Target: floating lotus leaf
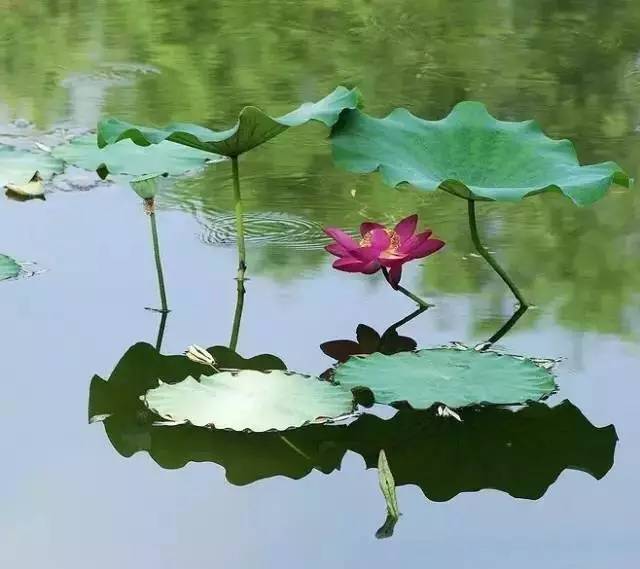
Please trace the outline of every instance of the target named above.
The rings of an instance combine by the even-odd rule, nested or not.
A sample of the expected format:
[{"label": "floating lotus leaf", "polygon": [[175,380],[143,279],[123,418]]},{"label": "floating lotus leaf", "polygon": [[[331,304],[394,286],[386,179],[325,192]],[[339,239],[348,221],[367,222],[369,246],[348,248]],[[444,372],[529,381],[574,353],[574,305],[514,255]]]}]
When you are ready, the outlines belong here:
[{"label": "floating lotus leaf", "polygon": [[385,355],[378,353],[362,357],[353,357],[336,368],[334,380],[346,388],[369,388],[379,404],[396,404],[405,402],[417,409],[426,409],[437,403],[441,403],[453,408],[482,404],[517,404],[539,400],[552,393],[556,387],[552,373],[531,360],[509,355],[452,348],[439,348]]},{"label": "floating lotus leaf", "polygon": [[[345,425],[311,425],[283,433],[275,432],[251,433],[201,428],[190,425],[180,425],[169,428],[157,424],[158,417],[144,406],[139,397],[157,384],[159,377],[168,382],[177,382],[206,368],[178,355],[162,355],[149,344],[139,343],[128,349],[107,381],[97,376],[91,380],[89,400],[89,416],[91,421],[102,420],[109,441],[120,455],[128,457],[145,450],[162,468],[172,469],[180,468],[191,462],[207,462],[219,464],[226,470],[226,478],[233,484],[242,485],[273,476],[281,475],[296,479],[304,477],[315,469],[327,473],[339,468],[346,449],[341,439],[346,431]],[[247,369],[285,369],[284,362],[275,356],[264,354],[247,359],[226,347],[218,346],[208,350],[221,367]]]},{"label": "floating lotus leaf", "polygon": [[401,107],[383,119],[374,118],[357,110],[345,112],[332,131],[331,138],[335,163],[352,172],[367,173],[379,170],[385,182],[394,187],[405,182],[425,191],[434,191],[439,188],[461,197],[482,200],[512,201],[547,191],[560,191],[579,205],[591,204],[601,198],[614,183],[629,187],[632,181],[616,163],[608,162],[585,166],[579,164],[574,147],[570,141],[549,139],[534,121],[512,122],[496,120],[481,103],[468,101],[457,104],[446,118],[435,121],[422,120]]},{"label": "floating lotus leaf", "polygon": [[340,86],[329,95],[316,103],[306,103],[288,114],[275,118],[271,117],[256,107],[250,106],[241,109],[237,123],[232,128],[222,131],[214,131],[199,125],[176,123],[163,128],[154,128],[138,126],[112,118],[103,119],[98,126],[98,145],[102,147],[126,139],[131,139],[136,145],[145,146],[169,141],[197,149],[230,157],[236,157],[262,144],[291,127],[302,125],[312,120],[319,121],[330,127],[337,121],[342,111],[346,109],[356,109],[360,103],[360,95],[356,88],[351,90]]},{"label": "floating lotus leaf", "polygon": [[5,255],[0,254],[0,281],[17,277],[20,273],[22,269],[20,265],[16,261],[9,257]]},{"label": "floating lotus leaf", "polygon": [[[177,383],[192,375],[197,375],[210,368],[193,362],[183,355],[163,355],[150,344],[140,342],[130,347],[122,357],[107,380],[95,375],[91,382],[88,416],[90,423],[116,413],[137,415],[146,409],[140,400],[141,395],[158,385],[158,380],[168,383]],[[215,346],[207,349],[220,367],[226,368],[259,370],[286,369],[284,362],[276,356],[269,354],[262,354],[246,359],[225,346]]]},{"label": "floating lotus leaf", "polygon": [[37,172],[42,180],[48,180],[54,175],[62,172],[64,168],[63,161],[48,153],[24,150],[6,146],[0,146],[0,188],[10,184],[17,186],[22,186],[27,184],[32,181]]},{"label": "floating lotus leaf", "polygon": [[325,422],[353,412],[353,397],[349,391],[333,384],[316,378],[279,370],[264,372],[252,370],[238,370],[219,373],[208,376],[201,376],[199,381],[190,376],[178,384],[160,384],[157,388],[149,390],[143,398],[146,405],[154,412],[168,421],[179,424],[188,423],[197,426],[240,431],[249,430],[255,432],[274,430],[281,431],[313,423]]},{"label": "floating lotus leaf", "polygon": [[471,408],[459,410],[462,423],[452,418],[441,417],[430,411],[402,410],[389,420],[366,414],[348,426],[346,440],[349,450],[361,455],[369,468],[377,468],[379,451],[384,448],[396,486],[411,484],[419,487],[431,501],[447,501],[462,492],[474,492],[486,489],[500,490],[514,497],[534,500],[541,498],[565,469],[586,473],[599,480],[613,467],[617,436],[614,426],[596,427],[568,400],[554,407],[538,402],[515,410],[498,407]]},{"label": "floating lotus leaf", "polygon": [[204,151],[179,145],[168,141],[164,141],[149,148],[144,148],[129,140],[124,140],[104,148],[99,148],[97,144],[97,138],[95,134],[87,134],[74,139],[70,142],[56,147],[52,152],[53,156],[65,162],[84,169],[94,171],[100,171],[103,178],[108,174],[139,176],[151,174],[159,174],[180,175],[186,172],[199,169],[213,161],[219,161],[223,158]]}]

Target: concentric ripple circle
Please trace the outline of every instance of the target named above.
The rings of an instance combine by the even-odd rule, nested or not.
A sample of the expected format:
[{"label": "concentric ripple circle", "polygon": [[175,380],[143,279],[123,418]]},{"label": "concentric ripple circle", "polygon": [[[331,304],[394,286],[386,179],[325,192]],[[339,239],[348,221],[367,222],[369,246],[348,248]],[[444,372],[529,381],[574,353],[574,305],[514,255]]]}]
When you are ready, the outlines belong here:
[{"label": "concentric ripple circle", "polygon": [[[274,245],[299,250],[321,250],[329,241],[321,225],[296,215],[279,212],[249,212],[244,215],[246,241],[258,245]],[[236,243],[236,237],[235,216],[229,212],[207,212],[206,218],[199,218],[199,222],[202,228],[201,239],[204,243],[212,245],[232,245]]]}]

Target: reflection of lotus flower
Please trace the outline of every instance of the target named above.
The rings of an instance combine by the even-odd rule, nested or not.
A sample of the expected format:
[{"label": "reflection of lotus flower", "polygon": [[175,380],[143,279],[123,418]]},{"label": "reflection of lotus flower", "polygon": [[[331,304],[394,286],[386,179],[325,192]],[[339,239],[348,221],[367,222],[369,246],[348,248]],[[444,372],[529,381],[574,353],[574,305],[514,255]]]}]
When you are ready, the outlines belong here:
[{"label": "reflection of lotus flower", "polygon": [[401,277],[402,265],[412,260],[425,257],[434,253],[444,246],[444,242],[431,237],[432,232],[429,230],[416,234],[418,216],[414,214],[404,219],[397,224],[394,229],[389,229],[377,223],[367,222],[362,224],[360,230],[362,239],[358,242],[342,230],[335,228],[328,228],[324,231],[336,241],[327,246],[326,250],[339,258],[333,263],[333,267],[342,271],[372,274],[383,268],[388,270],[388,281],[394,288],[398,287]]}]

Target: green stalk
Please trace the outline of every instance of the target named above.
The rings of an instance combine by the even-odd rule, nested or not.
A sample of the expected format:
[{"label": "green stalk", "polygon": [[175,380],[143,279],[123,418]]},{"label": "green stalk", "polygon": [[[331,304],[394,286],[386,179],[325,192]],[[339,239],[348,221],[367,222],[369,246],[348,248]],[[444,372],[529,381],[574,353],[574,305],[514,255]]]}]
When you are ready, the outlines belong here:
[{"label": "green stalk", "polygon": [[397,332],[397,329],[411,321],[424,312],[428,309],[428,306],[420,306],[419,308],[410,314],[387,328],[381,336],[383,337],[387,334],[393,332]]},{"label": "green stalk", "polygon": [[160,254],[158,235],[153,202],[153,198],[149,199],[146,204],[149,209],[149,213],[151,228],[154,253],[158,282],[161,304],[161,312],[165,313],[169,312],[166,295],[163,272]]},{"label": "green stalk", "polygon": [[246,255],[244,230],[243,209],[242,199],[240,189],[238,157],[234,156],[232,159],[232,168],[233,186],[235,210],[237,238],[238,257],[238,263],[237,278],[239,282],[244,281],[246,268]]},{"label": "green stalk", "polygon": [[159,352],[161,348],[165,331],[166,323],[168,315],[168,312],[164,312],[161,314],[161,318],[157,336],[155,349]]},{"label": "green stalk", "polygon": [[237,279],[237,297],[233,323],[231,337],[229,347],[231,350],[236,351],[238,340],[240,327],[244,305],[245,289],[243,280]]},{"label": "green stalk", "polygon": [[505,271],[497,262],[481,242],[478,232],[475,209],[475,200],[467,199],[468,207],[468,212],[469,226],[473,243],[477,251],[487,262],[502,279],[512,292],[518,301],[521,307],[525,308],[529,306],[518,288]]},{"label": "green stalk", "polygon": [[[432,304],[425,301],[402,286],[400,285],[395,286],[391,285],[395,290],[403,294],[418,304],[421,308],[425,309],[436,306]],[[382,271],[387,281],[390,284],[388,268],[382,266]]]}]

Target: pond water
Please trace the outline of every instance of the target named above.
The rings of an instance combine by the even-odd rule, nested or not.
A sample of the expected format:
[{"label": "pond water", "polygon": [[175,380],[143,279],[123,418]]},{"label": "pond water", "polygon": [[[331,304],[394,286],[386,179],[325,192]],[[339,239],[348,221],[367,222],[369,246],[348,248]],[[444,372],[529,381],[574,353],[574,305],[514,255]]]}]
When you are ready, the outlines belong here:
[{"label": "pond water", "polygon": [[[0,282],[2,321],[0,447],[3,457],[0,491],[0,566],[17,568],[136,567],[372,567],[451,564],[460,567],[594,568],[635,565],[640,559],[637,518],[640,427],[637,410],[640,371],[640,199],[637,192],[615,189],[594,206],[579,209],[561,195],[537,196],[516,204],[479,204],[480,223],[489,245],[535,305],[498,344],[506,352],[561,360],[556,368],[559,393],[523,414],[465,414],[464,429],[426,415],[404,415],[392,423],[364,425],[361,444],[300,440],[296,444],[317,453],[311,464],[274,438],[222,437],[217,441],[188,430],[172,441],[151,434],[142,421],[86,424],[89,387],[94,373],[106,379],[128,349],[141,341],[155,345],[163,323],[162,353],[180,354],[188,344],[223,345],[229,342],[236,301],[236,266],[229,162],[222,162],[165,189],[157,213],[170,312],[166,321],[144,307],[159,305],[148,221],[138,197],[127,186],[84,182],[51,189],[45,201],[0,201],[0,253],[34,263],[35,277]],[[15,131],[85,130],[106,114],[141,123],[194,122],[220,128],[230,125],[242,105],[257,104],[274,115],[323,96],[340,83],[360,86],[369,112],[380,117],[399,105],[427,118],[440,118],[461,99],[482,100],[494,115],[508,120],[536,119],[550,136],[572,138],[583,164],[613,159],[638,179],[640,107],[640,4],[631,0],[563,1],[417,0],[350,2],[143,0],[0,2],[0,119],[2,142],[17,141]],[[356,176],[333,168],[326,128],[312,124],[286,133],[241,159],[247,212],[249,277],[238,350],[242,355],[276,354],[293,370],[319,375],[334,363],[318,347],[328,340],[353,337],[360,322],[382,331],[414,310],[414,305],[376,277],[333,272],[321,228],[330,225],[354,229],[364,218],[388,222],[415,212],[448,246],[440,253],[407,269],[402,282],[437,305],[399,329],[424,348],[458,341],[471,346],[490,337],[513,313],[513,297],[471,248],[463,202],[447,194],[388,189],[377,175]],[[390,440],[387,453],[396,478],[401,517],[390,540],[374,537],[386,515],[370,440],[376,432]]]}]

